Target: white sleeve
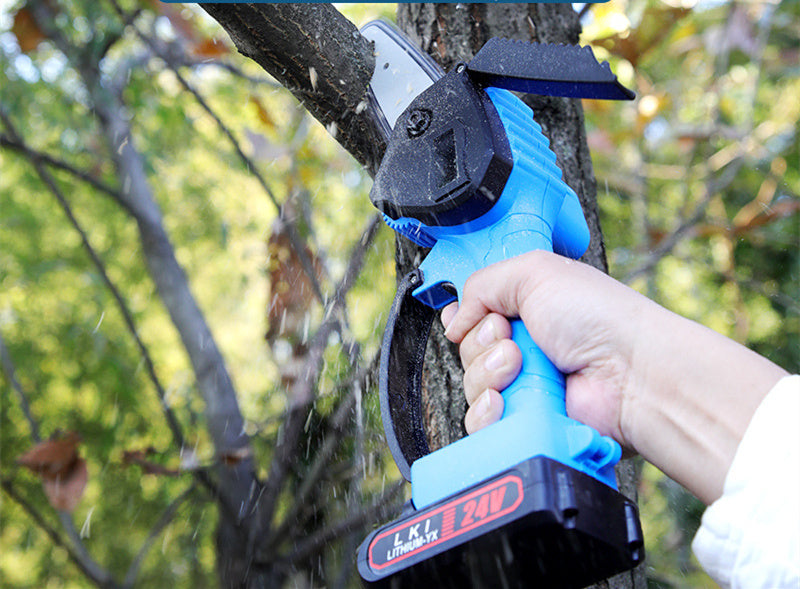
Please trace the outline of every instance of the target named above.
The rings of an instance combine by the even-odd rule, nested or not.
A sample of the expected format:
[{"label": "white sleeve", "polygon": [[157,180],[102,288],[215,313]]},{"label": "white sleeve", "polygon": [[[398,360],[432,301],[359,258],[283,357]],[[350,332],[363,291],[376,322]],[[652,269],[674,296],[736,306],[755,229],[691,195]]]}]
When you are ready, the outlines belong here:
[{"label": "white sleeve", "polygon": [[738,448],[725,481],[723,495],[705,511],[700,528],[694,539],[692,547],[701,565],[722,587],[734,589],[800,589],[800,375],[784,378],[776,384],[757,409]]}]

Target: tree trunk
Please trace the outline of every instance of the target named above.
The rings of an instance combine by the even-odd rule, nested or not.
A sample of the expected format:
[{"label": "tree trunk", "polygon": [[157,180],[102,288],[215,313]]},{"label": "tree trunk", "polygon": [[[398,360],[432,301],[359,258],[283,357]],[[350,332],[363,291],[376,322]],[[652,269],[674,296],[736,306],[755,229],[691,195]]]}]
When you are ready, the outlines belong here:
[{"label": "tree trunk", "polygon": [[[398,26],[448,71],[458,62],[469,61],[489,38],[498,37],[537,42],[577,44],[581,29],[577,14],[569,4],[449,4],[399,4],[397,14]],[[524,100],[534,111],[534,116],[549,139],[566,182],[579,195],[591,235],[591,245],[582,260],[606,272],[607,266],[596,200],[596,185],[585,133],[583,112],[580,100],[526,95]],[[423,379],[423,400],[427,421],[427,431],[431,448],[438,448],[466,435],[462,425],[466,407],[462,384],[462,374],[457,349],[444,338],[441,324],[437,321],[429,339]],[[417,267],[426,252],[406,239],[398,236],[396,262],[398,278]],[[646,587],[644,569],[641,565],[635,571],[623,574],[599,585],[616,589]],[[617,470],[620,489],[627,496],[636,498],[637,468],[629,461],[623,461]]]}]

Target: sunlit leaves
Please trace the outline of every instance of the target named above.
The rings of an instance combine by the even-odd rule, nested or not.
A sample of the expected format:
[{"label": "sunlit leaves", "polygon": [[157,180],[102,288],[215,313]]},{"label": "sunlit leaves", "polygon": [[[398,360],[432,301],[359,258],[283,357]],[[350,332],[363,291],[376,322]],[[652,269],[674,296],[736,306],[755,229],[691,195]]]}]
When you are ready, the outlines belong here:
[{"label": "sunlit leaves", "polygon": [[[65,172],[52,172],[111,277],[127,298],[138,332],[153,357],[166,390],[165,404],[173,410],[186,431],[187,448],[171,448],[161,408],[115,305],[71,227],[24,155],[4,148],[1,153],[0,327],[29,393],[32,411],[46,432],[61,427],[79,430],[85,440],[71,478],[59,473],[58,482],[76,482],[49,490],[55,508],[74,507],[75,522],[92,533],[84,539],[91,554],[120,579],[164,511],[194,472],[253,458],[250,448],[216,455],[204,425],[204,406],[195,389],[195,376],[142,261],[135,225],[113,201]],[[148,49],[130,27],[101,59],[102,84],[119,84],[134,133],[130,140],[143,153],[147,173],[182,264],[236,381],[261,476],[267,473],[286,404],[276,358],[265,339],[267,300],[267,239],[277,210],[219,127],[161,59],[141,59]],[[327,294],[341,277],[351,248],[372,211],[365,194],[366,177],[287,93],[251,80],[266,76],[245,60],[236,64],[249,78],[199,61],[231,56],[218,31],[196,9],[153,2],[132,20],[141,31],[186,42],[190,65],[181,64],[180,73],[224,120],[280,200],[303,191],[309,213],[301,230],[314,266],[327,265],[319,277]],[[34,49],[23,48],[6,32],[0,58],[8,84],[3,85],[3,107],[33,147],[124,191],[127,179],[119,178],[80,77],[53,43],[41,40]],[[159,549],[149,553],[139,577],[144,586],[191,580],[194,587],[214,579],[215,508],[199,493],[164,530]],[[349,294],[352,328],[374,353],[382,314],[391,295],[391,251],[368,255],[367,279]],[[66,13],[55,24],[71,40],[84,40],[89,62],[120,31],[121,16],[111,8],[78,1],[62,3]],[[307,430],[312,451],[325,433],[351,427],[353,417],[347,411],[335,428],[325,421],[349,391],[340,381],[352,377],[354,366],[334,341],[325,353],[317,427]],[[54,569],[48,540],[26,541],[15,559],[0,559],[4,577],[82,584],[80,572],[62,562]],[[335,449],[345,468],[324,476],[313,497],[320,499],[315,523],[348,511],[343,499],[350,484],[337,482],[332,494],[339,507],[324,510],[335,477],[351,476],[354,444],[348,440]],[[17,405],[2,403],[0,460],[5,466],[30,447],[29,434]],[[4,508],[3,519],[12,512],[13,525],[3,527],[3,542],[19,543],[22,529],[33,530],[24,514]],[[325,313],[321,302],[304,297],[311,333]],[[377,446],[371,433],[365,439],[371,475],[383,459],[372,454]],[[373,401],[364,399],[367,427],[374,432],[378,417]],[[42,494],[32,496],[47,517],[49,500]],[[303,273],[287,281],[292,292]],[[33,477],[22,474],[15,484],[27,484]],[[120,2],[123,11],[139,8],[132,3]],[[380,276],[379,289],[369,282]],[[23,565],[29,574],[16,575]]]},{"label": "sunlit leaves", "polygon": [[[800,369],[798,286],[800,282],[800,154],[797,130],[800,89],[797,82],[798,4],[630,0],[593,7],[585,39],[597,42],[611,57],[635,64],[634,88],[639,96],[633,104],[586,105],[604,231],[613,273],[666,306],[742,342],[792,371]],[[705,581],[688,559],[690,534],[685,531],[686,518],[662,505],[664,486],[653,472],[646,474],[641,496],[648,539],[651,582],[656,586],[702,586]],[[670,502],[696,513],[692,506],[677,502],[674,488]]]}]

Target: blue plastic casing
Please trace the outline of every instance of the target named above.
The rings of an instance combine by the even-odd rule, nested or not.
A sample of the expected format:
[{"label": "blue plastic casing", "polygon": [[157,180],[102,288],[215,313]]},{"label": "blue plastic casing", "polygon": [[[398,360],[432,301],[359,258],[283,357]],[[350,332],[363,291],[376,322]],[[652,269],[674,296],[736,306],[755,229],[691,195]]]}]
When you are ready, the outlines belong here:
[{"label": "blue plastic casing", "polygon": [[[487,87],[487,92],[501,119],[513,153],[513,167],[502,194],[491,210],[473,221],[458,226],[427,226],[413,219],[386,220],[390,226],[421,245],[433,248],[420,266],[425,283],[413,293],[416,298],[433,308],[439,308],[456,299],[444,285],[453,285],[460,299],[466,279],[480,268],[537,249],[552,251],[573,258],[579,258],[588,247],[590,236],[577,195],[564,182],[554,154],[529,108],[509,91]],[[512,321],[513,339],[522,351],[523,363],[521,374],[504,390],[505,410],[498,422],[415,461],[411,466],[412,502],[418,510],[535,456],[545,456],[586,473],[616,490],[614,467],[621,457],[621,449],[615,441],[566,416],[564,376],[531,339],[520,319]]]}]

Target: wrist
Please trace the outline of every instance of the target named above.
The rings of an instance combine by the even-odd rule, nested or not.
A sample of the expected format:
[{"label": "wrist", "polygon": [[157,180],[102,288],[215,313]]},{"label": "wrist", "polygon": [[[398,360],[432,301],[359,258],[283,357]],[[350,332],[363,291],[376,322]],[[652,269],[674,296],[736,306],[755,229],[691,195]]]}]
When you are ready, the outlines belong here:
[{"label": "wrist", "polygon": [[642,316],[641,326],[646,326],[647,336],[640,337],[634,354],[632,386],[624,412],[623,432],[628,443],[645,458],[708,504],[721,494],[725,477],[739,443],[755,410],[771,388],[786,372],[764,358],[722,335],[653,304]]}]

